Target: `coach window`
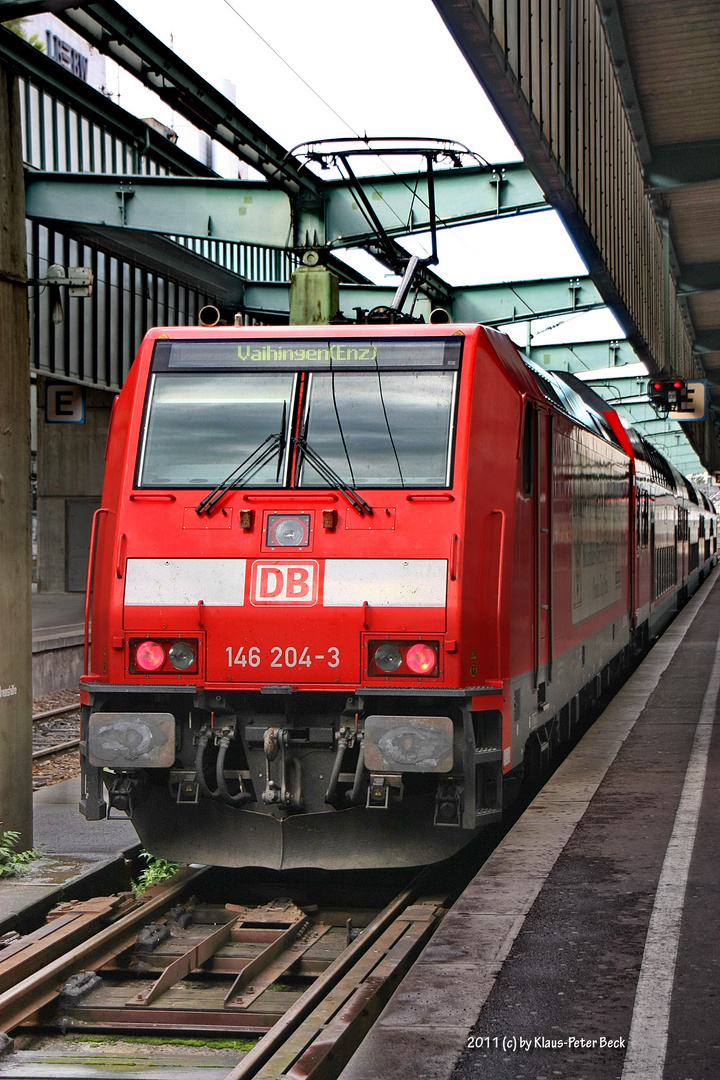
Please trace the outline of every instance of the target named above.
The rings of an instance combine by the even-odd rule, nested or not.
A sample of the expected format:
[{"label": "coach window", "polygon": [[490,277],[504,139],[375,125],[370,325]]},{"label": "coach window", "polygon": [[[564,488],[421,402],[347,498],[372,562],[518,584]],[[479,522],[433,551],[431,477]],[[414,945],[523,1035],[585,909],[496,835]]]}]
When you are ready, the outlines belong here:
[{"label": "coach window", "polygon": [[637,518],[637,526],[636,530],[637,544],[637,548],[646,548],[649,543],[649,496],[647,492],[638,491],[636,496]]},{"label": "coach window", "polygon": [[532,495],[534,470],[536,412],[531,404],[527,402],[525,409],[522,451],[522,473],[523,493],[526,497]]}]

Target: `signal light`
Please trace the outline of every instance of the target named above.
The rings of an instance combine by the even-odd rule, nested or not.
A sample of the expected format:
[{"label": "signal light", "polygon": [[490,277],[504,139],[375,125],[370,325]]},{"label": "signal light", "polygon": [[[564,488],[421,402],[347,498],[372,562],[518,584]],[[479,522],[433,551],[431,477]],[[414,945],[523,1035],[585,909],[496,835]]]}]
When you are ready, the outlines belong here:
[{"label": "signal light", "polygon": [[198,640],[194,638],[161,638],[149,639],[135,638],[129,640],[129,673],[134,674],[191,674],[198,672]]},{"label": "signal light", "polygon": [[159,643],[151,640],[147,640],[138,645],[135,651],[135,660],[138,667],[145,671],[154,671],[160,669],[165,662],[166,654],[163,646]]},{"label": "signal light", "polygon": [[658,378],[648,383],[647,392],[650,403],[666,412],[671,410],[680,412],[687,404],[688,393],[685,381],[681,379],[666,379]]},{"label": "signal light", "polygon": [[438,641],[392,640],[372,640],[368,644],[368,674],[372,677],[386,676],[400,677],[423,676],[437,677],[440,673],[439,655],[440,650]]},{"label": "signal light", "polygon": [[435,650],[432,646],[425,643],[419,643],[412,646],[408,649],[405,660],[408,666],[412,671],[420,675],[425,675],[431,673],[436,666],[437,662],[437,654]]}]

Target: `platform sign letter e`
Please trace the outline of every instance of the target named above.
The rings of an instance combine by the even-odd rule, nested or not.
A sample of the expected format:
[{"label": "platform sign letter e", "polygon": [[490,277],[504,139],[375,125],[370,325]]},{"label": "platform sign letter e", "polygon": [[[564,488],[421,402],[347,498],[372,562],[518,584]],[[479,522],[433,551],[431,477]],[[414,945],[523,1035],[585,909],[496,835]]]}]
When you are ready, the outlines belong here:
[{"label": "platform sign letter e", "polygon": [[253,564],[251,582],[251,603],[258,605],[278,603],[283,604],[314,604],[317,599],[318,564],[314,561],[299,563],[282,563],[258,561]]},{"label": "platform sign letter e", "polygon": [[84,387],[67,383],[47,383],[46,387],[45,408],[45,423],[84,423],[85,415],[85,406]]}]

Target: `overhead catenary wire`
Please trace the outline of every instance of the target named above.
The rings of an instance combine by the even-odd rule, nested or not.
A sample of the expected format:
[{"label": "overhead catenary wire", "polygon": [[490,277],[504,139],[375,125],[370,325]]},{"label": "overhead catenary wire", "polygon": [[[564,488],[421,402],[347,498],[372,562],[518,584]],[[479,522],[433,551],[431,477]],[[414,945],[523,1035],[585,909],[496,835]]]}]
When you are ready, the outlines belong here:
[{"label": "overhead catenary wire", "polygon": [[362,137],[359,132],[330,105],[327,101],[282,55],[237,9],[229,0],[221,0],[248,28],[307,88],[312,94],[358,138]]}]

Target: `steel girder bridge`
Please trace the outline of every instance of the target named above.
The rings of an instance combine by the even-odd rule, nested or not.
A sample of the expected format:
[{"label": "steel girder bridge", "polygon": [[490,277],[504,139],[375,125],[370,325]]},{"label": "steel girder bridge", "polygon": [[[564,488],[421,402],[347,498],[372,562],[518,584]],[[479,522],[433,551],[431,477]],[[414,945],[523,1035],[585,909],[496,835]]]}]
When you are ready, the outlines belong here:
[{"label": "steel girder bridge", "polygon": [[[558,207],[592,273],[586,277],[451,287],[425,261],[417,278],[416,314],[446,306],[453,319],[500,325],[610,306],[628,335],[627,340],[528,349],[539,364],[582,372],[598,367],[596,387],[611,400],[624,402],[630,417],[686,472],[697,471],[697,460],[678,425],[659,422],[646,400],[638,362],[688,378],[703,377],[670,276],[668,231],[626,198],[628,220],[593,228],[589,211],[592,161],[584,161],[586,189],[557,169],[558,147],[583,137],[559,102],[560,83],[542,86],[542,64],[535,64],[542,91],[534,104],[523,66],[530,54],[492,14],[492,2],[475,7],[434,0],[501,113],[528,162],[487,165],[459,156],[455,145],[416,145],[427,166],[422,172],[357,178],[342,147],[306,146],[304,155],[289,153],[112,0],[73,6],[66,0],[0,0],[0,20],[51,10],[99,50],[121,64],[177,112],[263,175],[263,182],[225,181],[7,30],[0,28],[0,59],[20,73],[24,91],[26,194],[31,260],[91,262],[97,283],[93,299],[80,314],[70,308],[64,325],[50,327],[49,296],[31,296],[34,367],[56,377],[107,388],[121,386],[141,334],[152,323],[193,322],[204,303],[215,303],[225,316],[266,323],[288,321],[289,276],[304,250],[319,250],[340,279],[342,310],[390,305],[395,290],[372,285],[341,259],[342,248],[363,247],[398,274],[408,265],[408,251],[400,241],[419,233],[435,239],[435,230]],[[634,192],[636,162],[624,145],[624,175],[599,172],[596,182],[610,184],[609,208],[616,211],[628,183]],[[720,468],[720,455],[713,425],[704,423],[690,437],[707,469]],[[345,167],[345,180],[324,181],[306,166],[326,151]],[[534,115],[538,100],[547,109],[542,125]],[[643,282],[637,267],[660,271]],[[440,159],[463,168],[436,168]],[[621,100],[612,105],[622,120]]]}]

